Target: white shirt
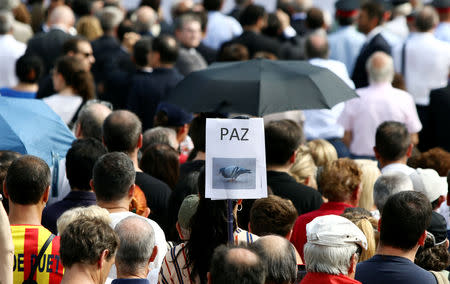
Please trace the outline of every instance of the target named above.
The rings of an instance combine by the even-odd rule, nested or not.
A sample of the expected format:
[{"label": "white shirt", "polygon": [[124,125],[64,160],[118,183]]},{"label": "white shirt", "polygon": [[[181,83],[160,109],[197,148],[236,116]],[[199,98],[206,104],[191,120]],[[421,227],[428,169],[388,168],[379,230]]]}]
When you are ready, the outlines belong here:
[{"label": "white shirt", "polygon": [[225,15],[220,12],[216,11],[208,12],[208,21],[206,35],[204,39],[203,38],[203,43],[209,47],[217,50],[225,42],[230,40],[235,37],[239,36],[243,31],[241,26],[237,20],[232,17]]},{"label": "white shirt", "polygon": [[54,112],[60,116],[63,121],[67,124],[69,124],[82,102],[82,98],[80,96],[72,95],[64,95],[56,94],[42,99]]},{"label": "white shirt", "polygon": [[18,80],[15,74],[15,65],[18,58],[22,56],[25,52],[26,48],[25,44],[14,39],[13,35],[7,34],[5,35],[0,35],[0,87],[13,87],[18,84]]},{"label": "white shirt", "polygon": [[[318,139],[342,138],[344,134],[344,129],[341,125],[337,123],[337,120],[344,108],[344,103],[339,103],[330,109],[310,110],[304,110],[305,119],[304,130],[307,140]],[[350,88],[354,89],[355,86],[348,74],[346,66],[341,62],[334,60],[315,58],[308,61],[313,65],[329,69],[331,71],[344,81]]]},{"label": "white shirt", "polygon": [[416,133],[420,131],[422,127],[411,95],[399,89],[395,89],[388,83],[370,85],[369,87],[357,89],[356,92],[361,97],[346,101],[344,110],[338,120],[345,130],[352,132],[352,140],[349,149],[352,154],[363,156],[374,156],[373,148],[375,144],[375,135],[377,127],[385,121],[396,121],[404,123],[410,133]]},{"label": "white shirt", "polygon": [[[450,44],[439,40],[431,33],[426,32],[424,33],[414,33],[406,40],[405,59],[405,72],[404,76],[407,90],[413,97],[416,104],[425,106],[429,105],[429,94],[432,89],[441,88],[446,86],[448,82],[448,77],[450,66]],[[394,63],[396,68],[396,72],[402,72],[402,53],[403,45],[399,45],[394,51]]]},{"label": "white shirt", "polygon": [[397,163],[392,163],[382,168],[381,171],[382,174],[393,172],[399,172],[403,173],[408,176],[409,176],[416,171],[415,169],[410,167],[405,164]]},{"label": "white shirt", "polygon": [[[151,284],[157,284],[158,282],[159,271],[160,271],[163,260],[167,251],[167,246],[165,236],[163,231],[158,224],[154,221],[148,218],[144,218],[152,227],[154,231],[155,235],[155,244],[158,248],[158,251],[154,261],[150,265],[150,271],[147,278]],[[112,219],[111,226],[113,228],[122,220],[130,216],[134,216],[141,217],[135,213],[129,212],[119,212],[117,213],[110,213],[111,221]],[[117,273],[115,264],[113,265],[109,273],[108,278],[112,280],[117,278]]]}]

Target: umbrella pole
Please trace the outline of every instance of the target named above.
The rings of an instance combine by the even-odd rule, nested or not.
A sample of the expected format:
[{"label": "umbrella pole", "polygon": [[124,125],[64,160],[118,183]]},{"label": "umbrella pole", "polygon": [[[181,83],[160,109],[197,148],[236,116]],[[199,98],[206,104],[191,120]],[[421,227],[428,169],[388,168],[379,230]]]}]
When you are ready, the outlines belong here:
[{"label": "umbrella pole", "polygon": [[233,245],[234,243],[233,235],[234,231],[233,229],[234,221],[233,208],[232,201],[231,199],[227,199],[227,216],[228,234],[228,241],[230,245]]}]

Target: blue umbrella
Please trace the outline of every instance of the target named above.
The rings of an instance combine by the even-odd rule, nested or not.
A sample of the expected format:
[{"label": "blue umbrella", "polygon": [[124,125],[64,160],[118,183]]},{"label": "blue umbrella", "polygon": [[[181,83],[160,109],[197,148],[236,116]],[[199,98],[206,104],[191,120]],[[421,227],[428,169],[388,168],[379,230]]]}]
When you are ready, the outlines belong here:
[{"label": "blue umbrella", "polygon": [[63,158],[70,147],[72,142],[75,138],[72,133],[61,119],[50,107],[40,100],[3,97],[0,97],[0,150],[9,150],[18,152],[22,154],[28,154],[40,157],[47,162],[48,166],[52,166],[53,160]]}]

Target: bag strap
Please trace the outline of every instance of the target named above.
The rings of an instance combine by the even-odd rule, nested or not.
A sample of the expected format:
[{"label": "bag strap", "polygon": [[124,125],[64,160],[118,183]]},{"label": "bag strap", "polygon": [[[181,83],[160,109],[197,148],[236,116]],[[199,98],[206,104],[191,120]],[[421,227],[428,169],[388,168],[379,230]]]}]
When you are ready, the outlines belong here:
[{"label": "bag strap", "polygon": [[401,64],[401,73],[403,76],[404,78],[406,75],[406,47],[407,41],[406,39],[402,47],[401,54],[402,61]]},{"label": "bag strap", "polygon": [[37,257],[32,267],[28,278],[27,281],[32,281],[33,279],[39,264],[42,257],[48,247],[54,238],[56,236],[53,234],[51,234],[48,238],[44,244],[41,248]]},{"label": "bag strap", "polygon": [[86,103],[87,101],[83,99],[82,103],[80,105],[76,111],[68,125],[68,127],[71,131],[74,126],[78,118],[79,113],[83,107]]}]

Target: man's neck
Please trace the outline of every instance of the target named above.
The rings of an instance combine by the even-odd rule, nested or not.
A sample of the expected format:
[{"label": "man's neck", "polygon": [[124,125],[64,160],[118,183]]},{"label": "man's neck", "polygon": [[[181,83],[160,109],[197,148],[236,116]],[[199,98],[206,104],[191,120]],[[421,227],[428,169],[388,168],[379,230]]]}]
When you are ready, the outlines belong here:
[{"label": "man's neck", "polygon": [[261,32],[259,28],[257,26],[253,25],[254,26],[245,26],[242,28],[246,31],[250,31],[258,34]]},{"label": "man's neck", "polygon": [[405,251],[401,249],[396,248],[389,246],[385,246],[381,244],[380,244],[377,249],[376,254],[382,255],[403,257],[410,260],[414,263],[416,253],[418,248],[418,246],[417,246],[411,250]]},{"label": "man's neck", "polygon": [[64,275],[62,279],[61,284],[82,283],[91,284],[95,284],[100,282],[100,279],[96,279],[99,278],[87,267],[83,265],[76,263],[69,269],[65,269]]},{"label": "man's neck", "polygon": [[128,199],[124,198],[124,199],[112,202],[103,201],[97,200],[97,204],[101,207],[108,210],[109,213],[115,213],[124,212],[128,212],[129,210],[129,205],[130,201]]},{"label": "man's neck", "polygon": [[41,221],[43,206],[39,204],[31,205],[12,204],[10,201],[9,216],[9,220],[11,225],[16,224],[41,225]]},{"label": "man's neck", "polygon": [[290,167],[291,169],[291,165],[267,165],[266,170],[269,171],[282,172],[289,173]]},{"label": "man's neck", "polygon": [[135,272],[135,274],[133,274],[123,273],[118,267],[117,272],[117,278],[120,279],[146,279],[148,274],[148,271],[140,270]]},{"label": "man's neck", "polygon": [[126,153],[132,161],[136,172],[141,172],[143,171],[139,168],[138,155],[138,149],[132,153]]},{"label": "man's neck", "polygon": [[406,165],[408,157],[405,156],[397,160],[392,161],[388,161],[383,159],[382,158],[378,160],[380,165],[380,168],[383,168],[391,164],[401,164]]}]

